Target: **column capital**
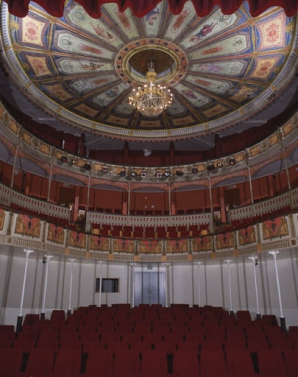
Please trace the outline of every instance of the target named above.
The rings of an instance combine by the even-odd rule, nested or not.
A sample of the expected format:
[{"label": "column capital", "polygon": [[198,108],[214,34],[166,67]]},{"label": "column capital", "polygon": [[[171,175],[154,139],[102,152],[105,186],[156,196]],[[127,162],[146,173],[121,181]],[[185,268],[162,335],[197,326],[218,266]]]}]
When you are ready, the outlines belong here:
[{"label": "column capital", "polygon": [[29,254],[34,252],[34,250],[28,249],[24,249],[23,251],[29,255]]},{"label": "column capital", "polygon": [[276,251],[269,251],[268,254],[272,255],[275,259],[276,257],[276,255],[279,254],[279,251],[275,250]]},{"label": "column capital", "polygon": [[230,264],[231,261],[232,263],[232,260],[226,260],[224,261],[228,264]]},{"label": "column capital", "polygon": [[255,262],[259,259],[258,258],[257,256],[251,256],[247,258],[249,259],[253,262]]}]

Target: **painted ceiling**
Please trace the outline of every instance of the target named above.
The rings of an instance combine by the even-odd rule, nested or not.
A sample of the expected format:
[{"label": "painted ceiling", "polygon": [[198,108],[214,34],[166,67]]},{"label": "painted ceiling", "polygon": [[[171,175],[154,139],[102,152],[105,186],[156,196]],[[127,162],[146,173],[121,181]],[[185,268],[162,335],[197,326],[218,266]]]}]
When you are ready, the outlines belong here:
[{"label": "painted ceiling", "polygon": [[[50,16],[40,7],[32,3],[27,18],[18,18],[7,13],[7,7],[2,6],[2,43],[4,47],[3,58],[8,63],[17,84],[26,96],[40,107],[58,118],[83,130],[91,130],[101,135],[136,139],[180,139],[204,134],[226,128],[257,113],[269,104],[288,82],[288,78],[296,63],[295,46],[296,17],[287,17],[281,8],[272,8],[258,17],[251,19],[247,3],[243,4],[235,14],[223,15],[219,8],[215,8],[206,18],[197,17],[191,2],[186,3],[182,12],[175,16],[170,12],[166,1],[160,3],[142,19],[135,18],[129,9],[120,14],[117,4],[107,4],[102,7],[101,19],[92,19],[84,10],[82,6],[71,0],[66,5],[64,15],[60,20]],[[132,88],[144,83],[148,62],[152,57],[157,73],[157,81],[168,85],[174,94],[174,104],[156,118],[147,118],[128,105],[128,97]]]}]

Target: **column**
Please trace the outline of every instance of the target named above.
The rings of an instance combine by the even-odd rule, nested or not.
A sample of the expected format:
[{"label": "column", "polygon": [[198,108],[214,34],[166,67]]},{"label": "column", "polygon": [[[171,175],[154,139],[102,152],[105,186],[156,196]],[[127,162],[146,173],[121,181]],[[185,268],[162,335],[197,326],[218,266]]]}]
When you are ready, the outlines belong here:
[{"label": "column", "polygon": [[131,301],[131,306],[133,309],[134,305],[134,295],[135,283],[135,279],[134,272],[135,264],[133,263],[131,264],[132,270],[131,272],[132,276],[131,280],[132,284],[131,291],[132,292]]},{"label": "column", "polygon": [[19,143],[16,147],[14,161],[12,173],[11,182],[10,187],[13,188],[14,180],[15,170],[16,168],[17,158],[19,146]]},{"label": "column", "polygon": [[274,260],[275,270],[277,286],[278,298],[279,302],[280,314],[280,320],[282,332],[286,333],[286,325],[285,318],[283,312],[282,304],[280,287],[278,270],[277,265],[277,253],[278,255],[279,251],[270,251],[269,254],[273,256]]},{"label": "column", "polygon": [[71,313],[71,303],[72,295],[73,279],[73,264],[76,259],[69,259],[69,260],[71,263],[70,279],[70,283],[69,298],[69,303],[67,313],[67,315],[70,315]]},{"label": "column", "polygon": [[86,211],[89,211],[90,195],[90,187],[91,175],[91,171],[89,171],[88,182],[87,193],[86,206],[86,208],[87,206]]},{"label": "column", "polygon": [[256,267],[258,264],[258,258],[255,256],[253,256],[248,258],[253,262],[253,265],[254,280],[255,290],[256,301],[257,311],[257,320],[261,320],[261,316],[259,306],[258,291],[257,282],[256,271]]},{"label": "column", "polygon": [[25,291],[26,281],[27,275],[28,263],[29,255],[34,251],[32,250],[23,249],[26,255],[25,264],[25,269],[24,273],[22,291],[21,298],[19,315],[17,319],[17,324],[16,331],[17,335],[22,329],[23,311],[23,307]]},{"label": "column", "polygon": [[203,262],[198,262],[197,265],[198,282],[198,305],[200,308],[201,304],[201,292],[200,277],[200,268],[199,270],[200,264]]},{"label": "column", "polygon": [[130,181],[128,181],[128,192],[127,207],[127,214],[130,215],[130,198],[131,200],[130,195]]},{"label": "column", "polygon": [[50,255],[45,255],[43,261],[46,265],[45,279],[44,283],[43,300],[42,305],[42,309],[40,317],[43,321],[45,318],[45,307],[46,295],[47,287],[48,275],[49,265],[50,259],[54,256]]},{"label": "column", "polygon": [[98,264],[100,264],[100,270],[99,277],[100,281],[99,288],[99,299],[98,306],[101,307],[102,293],[102,275],[103,263],[102,261]]},{"label": "column", "polygon": [[47,200],[49,203],[50,197],[51,183],[52,179],[52,175],[53,163],[53,158],[55,157],[52,157],[50,165],[50,172],[49,176],[48,187]]},{"label": "column", "polygon": [[167,262],[165,265],[165,307],[169,307],[169,288],[168,283],[169,285],[168,280],[169,282],[168,277],[168,269],[169,265]]},{"label": "column", "polygon": [[169,211],[169,215],[172,215],[172,209],[171,194],[171,188],[170,179],[169,177],[169,181],[168,194],[168,201]]},{"label": "column", "polygon": [[230,314],[233,314],[232,296],[231,285],[230,268],[230,262],[231,264],[232,260],[225,260],[225,261],[227,264],[228,279],[229,293],[230,309]]},{"label": "column", "polygon": [[287,161],[287,158],[284,145],[283,142],[283,135],[281,129],[280,131],[280,142],[283,153],[284,160],[286,173],[287,177],[288,189],[291,190],[291,185],[289,173]]},{"label": "column", "polygon": [[213,207],[212,196],[212,192],[211,179],[209,176],[208,179],[209,192],[210,208],[211,212],[213,212]]},{"label": "column", "polygon": [[249,184],[250,190],[251,204],[254,204],[253,193],[252,182],[251,177],[251,173],[250,168],[251,167],[247,166],[248,172]]}]

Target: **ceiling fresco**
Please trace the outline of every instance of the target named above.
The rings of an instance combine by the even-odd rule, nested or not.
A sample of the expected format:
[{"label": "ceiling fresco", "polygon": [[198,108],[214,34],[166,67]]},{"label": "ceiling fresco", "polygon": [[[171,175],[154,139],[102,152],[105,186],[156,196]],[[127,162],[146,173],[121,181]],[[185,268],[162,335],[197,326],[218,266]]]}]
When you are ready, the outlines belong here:
[{"label": "ceiling fresco", "polygon": [[[296,63],[295,46],[296,17],[287,17],[281,8],[271,8],[256,19],[250,17],[248,5],[244,3],[233,15],[223,15],[218,7],[204,19],[197,16],[191,2],[186,2],[183,11],[175,17],[169,10],[166,2],[161,2],[142,19],[134,17],[130,10],[120,13],[116,4],[102,5],[102,18],[93,20],[78,3],[68,0],[63,18],[58,19],[46,14],[42,8],[32,3],[27,18],[18,18],[8,14],[6,5],[2,5],[2,43],[4,47],[3,58],[10,66],[17,83],[29,99],[56,117],[81,129],[119,138],[146,139],[181,139],[223,129],[251,116],[270,103],[271,99],[287,84],[287,78]],[[154,62],[157,74],[157,82],[167,84],[174,94],[174,103],[157,118],[146,118],[128,104],[128,97],[132,88],[144,83],[148,63],[151,58]]]}]

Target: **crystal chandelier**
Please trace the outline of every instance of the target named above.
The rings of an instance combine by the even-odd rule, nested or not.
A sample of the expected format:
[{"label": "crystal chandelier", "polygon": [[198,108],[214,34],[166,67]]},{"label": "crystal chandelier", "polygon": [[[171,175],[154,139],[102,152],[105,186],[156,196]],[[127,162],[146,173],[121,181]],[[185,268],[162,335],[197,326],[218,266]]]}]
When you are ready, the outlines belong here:
[{"label": "crystal chandelier", "polygon": [[147,117],[155,117],[161,114],[163,110],[170,106],[173,100],[173,95],[170,90],[163,86],[154,84],[157,75],[154,69],[154,67],[152,59],[148,65],[148,71],[146,74],[146,76],[148,83],[137,89],[133,89],[133,91],[129,99],[129,104],[138,110],[143,115]]}]

